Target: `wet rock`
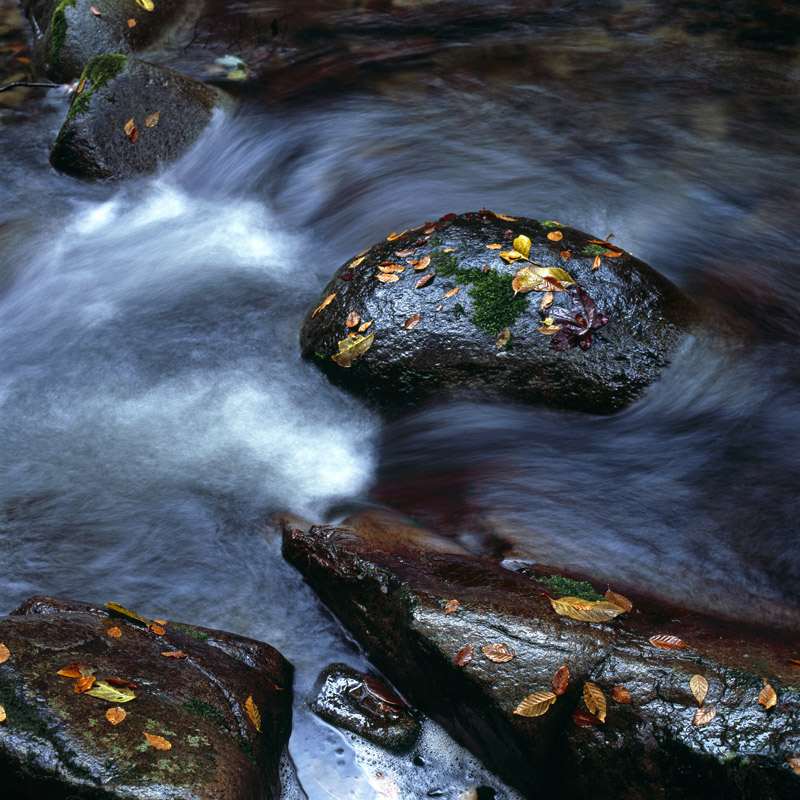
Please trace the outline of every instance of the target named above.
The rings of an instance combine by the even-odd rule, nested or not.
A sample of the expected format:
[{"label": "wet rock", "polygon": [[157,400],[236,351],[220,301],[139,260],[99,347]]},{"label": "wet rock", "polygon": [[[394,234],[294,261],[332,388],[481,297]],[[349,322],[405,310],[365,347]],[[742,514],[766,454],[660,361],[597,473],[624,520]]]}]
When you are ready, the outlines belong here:
[{"label": "wet rock", "polygon": [[[504,218],[487,211],[445,217],[377,245],[342,265],[322,292],[318,303],[334,294],[328,305],[306,316],[301,335],[302,355],[317,364],[334,382],[390,408],[414,405],[425,399],[447,395],[513,399],[596,413],[611,413],[632,403],[691,340],[698,318],[694,305],[677,287],[638,259],[597,238],[555,222]],[[553,303],[539,314],[547,292],[541,278],[535,285],[543,289],[515,295],[512,283],[516,272],[531,263],[521,259],[509,264],[498,254],[513,250],[513,241],[521,234],[531,240],[529,258],[545,268],[564,270],[586,293],[565,282],[555,285]],[[370,345],[348,366],[338,354],[347,341]],[[540,331],[547,316],[564,329]],[[359,325],[348,327],[347,323],[353,313],[359,317]],[[371,320],[373,324],[360,333],[359,326]]]},{"label": "wet rock", "polygon": [[[679,618],[668,609],[635,610],[604,624],[583,622],[557,615],[542,592],[555,590],[524,575],[462,552],[457,546],[391,515],[369,512],[336,526],[300,527],[290,519],[284,525],[284,553],[369,653],[372,660],[422,711],[437,720],[503,778],[529,796],[613,798],[788,798],[796,796],[800,780],[786,761],[800,751],[800,671],[787,660],[796,657],[786,640],[689,615]],[[523,717],[513,712],[531,692],[550,691],[554,672],[566,662],[571,675],[566,691],[541,717]],[[710,686],[704,708],[715,708],[716,716],[704,725],[693,724],[698,705],[688,685],[694,674],[703,674]],[[587,680],[600,687],[608,706],[605,724],[588,717],[582,691]],[[665,651],[648,643],[654,634],[678,635],[689,647]],[[483,656],[483,646],[504,643],[515,656],[499,664]],[[777,692],[777,705],[767,711],[757,702],[765,677]],[[611,700],[614,686],[624,686],[631,695],[630,704]],[[456,612],[445,614],[445,603],[456,598],[460,604]],[[472,646],[469,660],[463,648]]]},{"label": "wet rock", "polygon": [[[21,800],[48,800],[52,798],[158,798],[259,799],[280,797],[279,762],[290,733],[292,667],[269,645],[225,632],[170,622],[163,624],[164,634],[108,613],[107,608],[46,597],[34,597],[0,621],[0,638],[11,654],[0,667],[0,702],[8,717],[0,727],[0,780],[6,796]],[[76,679],[57,675],[58,671],[76,663],[96,670],[93,677],[124,680],[135,685],[136,699],[122,703],[75,692]],[[261,734],[256,730],[245,706],[250,695],[261,714]],[[167,751],[149,745],[145,733],[165,738],[172,746]],[[106,718],[107,710],[121,707],[128,715],[116,725]],[[165,658],[163,652],[184,651],[186,658]],[[117,638],[108,633],[115,626],[122,632]]]},{"label": "wet rock", "polygon": [[396,753],[405,753],[414,745],[420,734],[420,725],[411,715],[405,702],[380,680],[372,676],[366,676],[343,664],[332,664],[320,674],[315,687],[315,696],[309,705],[315,714],[334,725],[357,734]]},{"label": "wet rock", "polygon": [[87,65],[63,125],[54,144],[51,161],[56,168],[71,175],[97,179],[119,179],[152,172],[183,154],[207,125],[220,96],[215,90],[182,74],[118,54],[94,57]]},{"label": "wet rock", "polygon": [[[92,57],[107,53],[140,54],[166,40],[181,22],[200,14],[204,2],[184,2],[180,0],[157,0],[151,12],[131,0],[59,0],[24,0],[23,7],[34,29],[36,61],[53,81],[63,82],[78,76]],[[100,16],[92,12],[93,7],[100,11]]]}]

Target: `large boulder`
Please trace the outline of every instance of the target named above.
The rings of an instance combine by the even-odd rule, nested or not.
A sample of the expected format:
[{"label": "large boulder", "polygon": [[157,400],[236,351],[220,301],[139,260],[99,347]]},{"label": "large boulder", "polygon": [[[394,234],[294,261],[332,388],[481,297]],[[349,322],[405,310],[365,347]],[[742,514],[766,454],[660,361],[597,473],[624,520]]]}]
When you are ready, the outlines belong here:
[{"label": "large boulder", "polygon": [[[698,314],[692,302],[666,278],[615,245],[556,222],[507,217],[484,211],[445,217],[377,244],[339,268],[304,321],[301,336],[302,355],[317,364],[334,382],[389,407],[413,405],[424,399],[449,394],[539,402],[562,408],[609,414],[628,405],[655,380],[683,346],[690,346]],[[511,253],[516,241],[526,258]]]},{"label": "large boulder", "polygon": [[91,59],[85,68],[65,120],[53,148],[51,162],[58,169],[72,175],[97,179],[117,179],[153,172],[162,164],[174,160],[185,152],[205,128],[220,97],[217,91],[185,75],[119,54],[106,54]]},{"label": "large boulder", "polygon": [[[418,708],[438,721],[504,779],[530,797],[589,797],[599,800],[702,797],[706,800],[745,800],[753,797],[794,798],[800,789],[800,667],[789,660],[800,655],[783,639],[652,606],[597,623],[558,615],[543,591],[557,599],[561,592],[599,598],[587,584],[557,576],[541,582],[462,551],[455,544],[386,513],[367,512],[336,525],[305,527],[293,519],[284,523],[284,553],[346,627],[365,646],[372,660]],[[592,715],[583,696],[601,691],[606,706],[604,723],[596,706]],[[708,690],[701,709],[690,684],[696,674],[707,680]],[[514,713],[525,698],[537,692],[551,692],[531,702],[539,717]],[[552,693],[556,672],[567,663],[570,677],[562,695]],[[768,708],[758,702],[766,682],[776,691],[775,703],[762,694]],[[699,695],[703,681],[694,681]]]},{"label": "large boulder", "polygon": [[[5,796],[21,800],[49,800],[53,798],[192,798],[210,800],[266,800],[280,797],[279,764],[291,730],[292,668],[270,645],[225,632],[170,622],[150,626],[104,607],[37,596],[0,621],[0,653],[8,657],[0,666],[0,702],[6,717],[0,728],[0,780]],[[108,690],[108,699],[79,691],[76,668],[97,679],[87,691]],[[254,719],[252,708],[260,712],[260,721]]]}]

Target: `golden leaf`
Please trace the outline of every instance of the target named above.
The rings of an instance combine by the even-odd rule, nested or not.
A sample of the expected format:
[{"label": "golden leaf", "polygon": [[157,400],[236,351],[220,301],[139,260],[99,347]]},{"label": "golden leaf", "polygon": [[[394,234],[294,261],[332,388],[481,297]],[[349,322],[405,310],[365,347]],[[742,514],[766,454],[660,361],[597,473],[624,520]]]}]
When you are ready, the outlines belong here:
[{"label": "golden leaf", "polygon": [[405,267],[401,265],[393,263],[386,263],[378,266],[379,272],[386,274],[397,273],[405,271]]},{"label": "golden leaf", "polygon": [[504,643],[500,644],[494,643],[485,646],[481,648],[484,655],[490,660],[496,663],[504,663],[510,661],[515,657],[515,653],[509,650],[508,646]]},{"label": "golden leaf", "polygon": [[365,256],[360,256],[362,257],[357,258],[349,264],[347,265],[347,269],[353,269],[359,265],[364,261]]},{"label": "golden leaf", "polygon": [[107,635],[112,638],[118,638],[122,636],[122,632],[120,628],[115,626],[107,629]]},{"label": "golden leaf", "polygon": [[764,687],[760,692],[758,696],[758,703],[762,705],[767,710],[773,707],[777,704],[777,696],[772,686],[764,678]]},{"label": "golden leaf", "polygon": [[590,712],[596,716],[603,723],[606,717],[606,699],[601,689],[595,684],[588,681],[584,683],[583,698]]},{"label": "golden leaf", "polygon": [[576,283],[567,272],[559,268],[535,266],[525,266],[517,271],[512,282],[512,287],[515,292],[527,293],[531,291],[565,291],[564,285]]},{"label": "golden leaf", "polygon": [[253,700],[252,696],[248,696],[245,705],[249,718],[258,732],[261,732],[261,716],[257,706]]},{"label": "golden leaf", "polygon": [[10,655],[10,651],[6,645],[0,642],[0,664],[5,663],[9,659]]},{"label": "golden leaf", "polygon": [[368,321],[363,323],[359,326],[358,330],[359,334],[364,332],[372,325],[373,321],[374,320],[370,320]]},{"label": "golden leaf", "polygon": [[514,711],[513,713],[521,716],[530,717],[540,716],[546,713],[557,698],[555,693],[548,691],[540,691],[531,694],[524,698]]},{"label": "golden leaf", "polygon": [[399,276],[396,274],[378,274],[375,276],[381,283],[393,283],[399,281]]},{"label": "golden leaf", "polygon": [[708,692],[709,686],[707,679],[703,676],[695,673],[690,680],[690,688],[693,695],[697,701],[699,706],[702,706]]},{"label": "golden leaf", "polygon": [[128,27],[131,28],[135,27],[136,23],[136,19],[130,18],[127,22]]},{"label": "golden leaf", "polygon": [[150,624],[149,628],[154,634],[159,636],[163,636],[166,632],[164,628],[160,626],[155,624]]},{"label": "golden leaf", "polygon": [[80,80],[76,90],[76,94],[81,94],[85,86],[87,80],[85,77]]},{"label": "golden leaf", "polygon": [[90,10],[95,16],[100,17],[102,16],[102,12],[97,8],[94,6],[90,6]]},{"label": "golden leaf", "polygon": [[511,339],[511,333],[509,327],[504,327],[497,335],[495,343],[497,349],[501,350],[507,347],[508,344]]},{"label": "golden leaf", "polygon": [[599,255],[595,256],[593,264],[592,269],[595,270],[599,268],[601,264],[601,258]]},{"label": "golden leaf", "polygon": [[553,231],[547,234],[548,239],[555,242],[562,240],[563,236],[562,232],[558,231]]},{"label": "golden leaf", "polygon": [[700,726],[709,723],[717,714],[716,708],[712,707],[702,707],[697,709],[691,724]]},{"label": "golden leaf", "polygon": [[0,723],[2,723],[6,721],[6,712],[3,706],[1,704],[0,707]]},{"label": "golden leaf", "polygon": [[153,0],[136,0],[137,4],[144,9],[151,12],[154,10],[154,5]]},{"label": "golden leaf", "polygon": [[[170,742],[161,736],[144,733],[144,735],[148,743],[153,747],[160,750],[170,750],[172,746]],[[151,0],[137,0],[137,2],[148,2]]]},{"label": "golden leaf", "polygon": [[116,725],[122,722],[127,716],[127,712],[120,707],[112,707],[107,710],[105,715],[107,720],[113,725]]},{"label": "golden leaf", "polygon": [[571,256],[571,255],[570,251],[564,250],[560,252],[560,254],[563,260],[568,260]]},{"label": "golden leaf", "polygon": [[458,610],[460,603],[456,598],[447,602],[445,606],[445,615],[451,614]]},{"label": "golden leaf", "polygon": [[474,650],[474,645],[470,644],[461,649],[456,656],[455,662],[459,666],[465,666],[472,661]]},{"label": "golden leaf", "polygon": [[609,587],[604,596],[608,601],[622,608],[627,612],[631,612],[633,609],[633,605],[631,601],[624,596],[612,591]]},{"label": "golden leaf", "polygon": [[447,253],[455,252],[455,248],[444,248],[442,252]]},{"label": "golden leaf", "polygon": [[336,293],[332,293],[326,297],[324,301],[315,309],[311,316],[314,318],[318,313],[329,305],[336,296]]},{"label": "golden leaf", "polygon": [[429,266],[431,259],[430,255],[426,255],[414,265],[414,269],[418,271],[426,268]]},{"label": "golden leaf", "polygon": [[160,115],[160,111],[156,111],[145,118],[145,125],[147,128],[151,128],[157,125],[159,120]]},{"label": "golden leaf", "polygon": [[349,368],[353,362],[369,350],[373,343],[374,339],[374,332],[365,337],[359,336],[354,339],[346,339],[338,342],[339,352],[331,357],[338,365],[345,368]]},{"label": "golden leaf", "polygon": [[800,776],[800,756],[796,755],[792,757],[787,756],[787,761],[792,769]]},{"label": "golden leaf", "polygon": [[508,263],[511,263],[525,257],[521,253],[513,249],[509,251],[501,251],[497,254]]},{"label": "golden leaf", "polygon": [[531,241],[529,237],[523,235],[519,235],[513,241],[513,250],[519,253],[524,257],[528,258],[531,246]]},{"label": "golden leaf", "polygon": [[72,664],[58,671],[57,674],[65,677],[74,678],[80,678],[84,676],[85,667],[80,664]]},{"label": "golden leaf", "polygon": [[136,698],[137,696],[133,689],[127,686],[114,687],[104,680],[98,680],[85,694],[114,703],[123,703],[128,702]]},{"label": "golden leaf", "polygon": [[169,651],[161,652],[161,655],[166,658],[179,659],[187,658],[188,654],[182,651],[178,650],[179,651]]},{"label": "golden leaf", "polygon": [[681,649],[689,646],[679,638],[673,635],[665,634],[658,634],[651,637],[648,641],[654,646],[664,649]]},{"label": "golden leaf", "polygon": [[133,117],[127,122],[125,123],[124,127],[124,131],[127,136],[131,135],[135,127],[135,122]]},{"label": "golden leaf", "polygon": [[590,622],[604,622],[612,619],[623,613],[624,609],[607,601],[590,601],[576,597],[567,597],[556,599],[548,598],[557,614],[567,616],[573,619]]},{"label": "golden leaf", "polygon": [[537,330],[541,333],[545,335],[552,335],[561,330],[561,325],[550,325],[546,325],[540,326]]},{"label": "golden leaf", "polygon": [[631,696],[627,688],[616,684],[612,689],[611,694],[613,700],[618,703],[623,704],[631,704],[632,702]]},{"label": "golden leaf", "polygon": [[419,312],[414,314],[404,321],[404,327],[406,330],[410,330],[416,327],[420,320],[420,316]]},{"label": "golden leaf", "polygon": [[459,291],[460,287],[456,286],[456,287],[450,290],[446,293],[445,294],[442,299],[448,298],[453,296],[457,294]]},{"label": "golden leaf", "polygon": [[356,311],[351,311],[348,315],[345,323],[347,327],[351,328],[359,325],[360,321],[360,316]]},{"label": "golden leaf", "polygon": [[500,214],[496,214],[496,217],[505,221],[512,222],[518,221],[517,220],[517,218],[514,218],[506,215]]},{"label": "golden leaf", "polygon": [[554,292],[547,292],[543,297],[541,303],[541,308],[544,309],[549,308],[553,304],[554,300]]},{"label": "golden leaf", "polygon": [[557,695],[562,695],[566,691],[569,681],[570,675],[568,666],[565,662],[555,673],[551,681],[554,693]]},{"label": "golden leaf", "polygon": [[408,230],[408,228],[400,233],[393,232],[390,236],[387,237],[387,241],[391,242],[396,240],[400,238],[406,234]]},{"label": "golden leaf", "polygon": [[496,250],[502,250],[502,245],[500,244],[490,244],[485,246],[489,249]]},{"label": "golden leaf", "polygon": [[414,287],[415,289],[420,288],[425,285],[432,280],[434,274],[428,274],[420,277],[417,281]]},{"label": "golden leaf", "polygon": [[83,676],[76,681],[75,688],[75,693],[80,693],[87,692],[92,686],[96,682],[96,678],[92,675]]}]

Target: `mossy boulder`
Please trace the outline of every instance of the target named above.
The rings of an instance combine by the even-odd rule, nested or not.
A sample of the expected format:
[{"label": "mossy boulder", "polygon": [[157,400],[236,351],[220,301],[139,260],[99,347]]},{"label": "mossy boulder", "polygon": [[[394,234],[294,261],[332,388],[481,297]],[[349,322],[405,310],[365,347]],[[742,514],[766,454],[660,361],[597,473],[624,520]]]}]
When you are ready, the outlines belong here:
[{"label": "mossy boulder", "polygon": [[[646,389],[684,346],[689,346],[700,317],[692,301],[667,279],[630,254],[591,235],[555,222],[503,217],[484,211],[445,217],[378,244],[342,265],[321,293],[317,306],[333,294],[326,307],[308,311],[301,333],[302,355],[318,365],[334,382],[389,408],[413,406],[425,399],[452,394],[480,398],[505,398],[597,413],[611,413],[628,405]],[[578,292],[596,303],[593,328],[571,336],[569,349],[554,349],[560,334],[542,331],[544,318],[539,312],[547,291],[514,292],[513,280],[518,269],[537,266],[547,276],[563,269],[580,289],[565,280],[544,317],[553,316],[557,326],[560,311],[577,316]],[[368,348],[347,366],[337,354],[351,334],[372,338]],[[507,262],[499,253],[512,251],[515,238],[521,235],[531,240],[529,258]],[[346,325],[351,312],[372,325],[363,331]],[[410,261],[428,265],[416,270]]]},{"label": "mossy boulder", "polygon": [[[7,718],[0,726],[0,782],[5,796],[21,800],[48,800],[65,797],[98,800],[147,797],[222,800],[261,800],[280,797],[279,763],[289,737],[291,721],[292,669],[279,653],[267,644],[220,631],[168,622],[163,633],[110,613],[108,608],[38,596],[0,620],[0,638],[11,654],[0,667],[0,701]],[[93,670],[98,682],[105,678],[134,683],[136,698],[125,703],[76,692],[76,679],[56,674],[76,663]],[[250,696],[261,715],[260,733],[252,722],[245,705]],[[119,724],[111,724],[105,713],[116,706],[128,714]],[[149,744],[145,734],[163,737],[172,747],[160,750]],[[167,658],[161,653],[182,651],[187,657]],[[116,638],[108,633],[114,626],[122,632]]]},{"label": "mossy boulder", "polygon": [[74,176],[98,179],[118,179],[151,172],[182,155],[197,138],[209,122],[220,97],[217,91],[182,74],[120,54],[107,54],[91,59],[83,72],[65,121],[54,144],[50,162],[58,169]]},{"label": "mossy boulder", "polygon": [[[62,82],[78,77],[91,57],[106,53],[140,54],[154,48],[167,39],[184,20],[198,17],[204,3],[179,0],[156,0],[152,12],[131,0],[27,0],[23,0],[23,7],[35,31],[35,52],[38,65],[53,81]],[[101,12],[99,16],[92,11],[92,6]]]},{"label": "mossy boulder", "polygon": [[[434,718],[508,783],[520,789],[526,797],[590,797],[596,800],[647,800],[662,799],[747,800],[754,797],[788,800],[800,792],[800,778],[786,760],[800,755],[800,670],[788,660],[797,656],[793,640],[651,605],[630,612],[600,624],[557,615],[543,592],[553,595],[553,576],[546,584],[462,551],[455,543],[388,513],[370,511],[333,525],[312,526],[291,519],[284,523],[284,554],[367,651],[371,660],[418,709]],[[533,692],[551,692],[554,674],[565,662],[571,675],[566,689],[541,716],[526,717],[513,712]],[[710,685],[703,707],[717,712],[706,724],[693,723],[698,706],[689,682],[698,673]],[[583,697],[586,681],[597,685],[608,704],[604,723],[590,716]],[[483,646],[505,643],[514,657],[499,664],[483,655]],[[688,647],[662,650],[648,641],[657,633],[679,637]],[[767,711],[757,700],[766,679],[777,693],[777,703]],[[625,687],[631,702],[612,700],[614,686]],[[450,600],[460,601],[457,610],[445,613]],[[472,645],[471,661],[463,653]]]}]

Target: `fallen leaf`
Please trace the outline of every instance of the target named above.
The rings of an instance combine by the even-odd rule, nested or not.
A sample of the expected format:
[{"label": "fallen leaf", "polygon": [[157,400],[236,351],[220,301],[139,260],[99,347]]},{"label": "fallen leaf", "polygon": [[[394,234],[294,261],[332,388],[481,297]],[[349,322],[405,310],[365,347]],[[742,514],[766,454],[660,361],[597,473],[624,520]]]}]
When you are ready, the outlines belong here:
[{"label": "fallen leaf", "polygon": [[618,251],[613,251],[609,250],[611,251],[607,251],[602,254],[603,257],[614,258],[621,257],[622,253]]},{"label": "fallen leaf", "polygon": [[336,293],[332,293],[326,297],[324,301],[315,309],[311,316],[314,318],[318,313],[329,305],[336,296]]},{"label": "fallen leaf", "polygon": [[455,252],[455,248],[444,248],[442,252],[447,253]]},{"label": "fallen leaf", "polygon": [[155,624],[150,624],[149,628],[154,634],[159,636],[163,636],[166,632],[164,628],[160,626]]},{"label": "fallen leaf", "polygon": [[112,707],[107,710],[105,715],[107,720],[113,725],[117,725],[123,721],[127,717],[127,712],[123,709],[119,707]]},{"label": "fallen leaf", "polygon": [[359,326],[358,330],[359,334],[364,332],[372,325],[373,321],[374,320],[370,320],[368,321],[363,323]]},{"label": "fallen leaf", "polygon": [[113,686],[106,680],[99,680],[85,693],[91,696],[114,703],[125,703],[134,699],[138,696],[132,688],[128,685],[124,685],[117,688]]},{"label": "fallen leaf", "polygon": [[502,250],[503,245],[499,244],[490,244],[485,246],[489,249],[496,250]]},{"label": "fallen leaf", "polygon": [[504,663],[510,661],[515,657],[515,653],[509,650],[508,646],[504,643],[492,643],[481,648],[484,655],[490,660],[496,663]]},{"label": "fallen leaf", "polygon": [[700,726],[709,723],[717,714],[716,708],[712,707],[702,707],[697,709],[691,724]]},{"label": "fallen leaf", "polygon": [[517,219],[506,215],[500,214],[496,214],[496,217],[505,221],[513,222],[518,220]]},{"label": "fallen leaf", "polygon": [[133,117],[127,122],[125,123],[124,127],[124,131],[127,137],[131,135],[135,127],[135,121]]},{"label": "fallen leaf", "polygon": [[792,769],[800,776],[800,756],[796,755],[792,757],[787,756],[787,761]]},{"label": "fallen leaf", "polygon": [[777,704],[777,696],[772,686],[764,678],[764,687],[760,692],[758,696],[758,703],[762,705],[767,710],[773,707]]},{"label": "fallen leaf", "polygon": [[160,111],[156,111],[145,118],[145,125],[147,128],[151,128],[157,125],[160,115]]},{"label": "fallen leaf", "polygon": [[431,260],[430,255],[426,255],[414,265],[414,269],[418,271],[422,270],[426,268],[430,265]]},{"label": "fallen leaf", "polygon": [[144,9],[152,12],[154,9],[154,5],[153,0],[136,0],[137,4]]},{"label": "fallen leaf", "polygon": [[472,661],[474,653],[474,644],[464,646],[457,654],[455,661],[457,665],[462,667],[465,666]]},{"label": "fallen leaf", "polygon": [[573,713],[573,722],[580,727],[592,727],[600,724],[600,720],[586,709],[580,708]]},{"label": "fallen leaf", "polygon": [[415,289],[420,288],[425,285],[432,280],[434,274],[428,274],[420,277],[417,281],[414,287]]},{"label": "fallen leaf", "polygon": [[367,352],[372,345],[374,340],[374,332],[365,337],[361,336],[354,339],[346,339],[338,342],[339,352],[331,357],[338,365],[345,368],[349,368],[355,360]]},{"label": "fallen leaf", "polygon": [[90,10],[95,16],[100,17],[102,16],[102,12],[94,6],[90,6]]},{"label": "fallen leaf", "polygon": [[408,232],[408,228],[400,233],[393,232],[390,236],[387,237],[387,241],[391,242],[401,238],[403,236]]},{"label": "fallen leaf", "polygon": [[420,316],[419,312],[414,314],[404,321],[404,327],[406,330],[410,330],[416,327],[420,320]]},{"label": "fallen leaf", "polygon": [[552,679],[552,687],[556,695],[562,695],[566,691],[569,681],[570,675],[568,666],[565,662],[555,673]]},{"label": "fallen leaf", "polygon": [[0,664],[5,663],[9,659],[10,655],[10,651],[4,643],[0,643]]},{"label": "fallen leaf", "polygon": [[598,255],[596,256],[595,256],[593,264],[592,269],[595,270],[599,268],[601,264],[601,259],[599,255]]},{"label": "fallen leaf", "polygon": [[394,254],[397,257],[403,258],[404,257],[412,256],[416,253],[414,249],[408,249],[401,251],[395,251]]},{"label": "fallen leaf", "polygon": [[623,613],[625,609],[607,601],[591,601],[576,597],[567,597],[556,599],[548,597],[557,614],[570,617],[577,620],[591,622],[602,622],[610,620]]},{"label": "fallen leaf", "polygon": [[457,611],[460,606],[460,602],[456,599],[454,599],[447,602],[445,606],[445,615],[451,614]]},{"label": "fallen leaf", "polygon": [[501,251],[497,254],[508,263],[511,263],[520,259],[525,258],[521,253],[515,250],[508,251]]},{"label": "fallen leaf", "polygon": [[709,686],[707,679],[703,676],[695,673],[691,678],[689,683],[691,692],[697,701],[699,706],[702,706],[708,692]]},{"label": "fallen leaf", "polygon": [[563,236],[562,232],[558,231],[553,231],[547,234],[548,239],[555,242],[562,240]]},{"label": "fallen leaf", "polygon": [[547,335],[551,335],[556,333],[561,330],[561,325],[542,325],[537,330],[541,333]]},{"label": "fallen leaf", "polygon": [[800,660],[794,659],[788,659],[789,663],[800,666]]},{"label": "fallen leaf", "polygon": [[179,651],[166,651],[161,653],[162,656],[166,658],[179,659],[187,658],[188,654],[182,651],[178,650]]},{"label": "fallen leaf", "polygon": [[524,257],[528,258],[531,246],[531,241],[529,237],[522,235],[515,237],[512,244],[513,250],[519,253]]},{"label": "fallen leaf", "polygon": [[261,716],[257,706],[253,700],[252,696],[249,696],[245,702],[245,707],[252,723],[258,732],[261,732]]},{"label": "fallen leaf", "polygon": [[598,718],[600,722],[604,722],[606,717],[606,699],[601,689],[595,684],[588,681],[584,683],[583,698],[590,712]]},{"label": "fallen leaf", "polygon": [[540,716],[546,713],[557,698],[555,693],[547,691],[540,691],[531,694],[524,698],[513,712],[513,713],[521,716],[530,717]]},{"label": "fallen leaf", "polygon": [[366,256],[362,256],[358,258],[357,258],[347,266],[347,269],[353,269],[359,265],[364,261],[365,257]]},{"label": "fallen leaf", "polygon": [[80,81],[76,89],[76,94],[81,94],[85,86],[87,80],[84,76]]},{"label": "fallen leaf", "polygon": [[631,696],[627,688],[616,684],[612,689],[611,694],[613,700],[618,703],[623,704],[631,704],[632,702]]},{"label": "fallen leaf", "polygon": [[627,597],[612,591],[609,587],[604,596],[608,601],[622,608],[629,613],[633,611],[633,604]]},{"label": "fallen leaf", "polygon": [[566,250],[562,250],[560,254],[563,260],[568,260],[571,256],[571,252]]},{"label": "fallen leaf", "polygon": [[504,327],[497,335],[495,343],[497,349],[502,350],[506,348],[508,344],[511,339],[511,333],[509,327]]},{"label": "fallen leaf", "polygon": [[[553,319],[551,323],[561,324],[562,330],[553,337],[549,344],[550,348],[559,351],[565,351],[577,346],[585,350],[589,349],[592,344],[592,331],[601,327],[609,322],[609,318],[597,310],[595,302],[579,284],[573,284],[569,289],[569,300],[570,304],[568,308],[553,308],[550,312]],[[544,311],[539,311],[540,316],[544,316]]]},{"label": "fallen leaf", "polygon": [[350,332],[349,331],[348,336],[352,339],[358,338],[358,334],[355,332]]},{"label": "fallen leaf", "polygon": [[399,281],[399,276],[396,274],[378,274],[375,276],[381,283],[393,283]]},{"label": "fallen leaf", "polygon": [[128,138],[130,143],[134,143],[138,140],[139,136],[139,132],[138,128],[134,127],[130,134]]},{"label": "fallen leaf", "polygon": [[566,291],[565,285],[576,283],[567,272],[559,268],[555,268],[527,265],[516,272],[512,284],[514,291],[520,293],[527,293],[531,291]]},{"label": "fallen leaf", "polygon": [[135,27],[136,23],[136,19],[131,18],[127,20],[127,24],[129,28]]},{"label": "fallen leaf", "polygon": [[58,671],[58,675],[71,678],[80,678],[88,674],[92,674],[85,671],[88,669],[81,664],[72,664]]},{"label": "fallen leaf", "polygon": [[547,292],[543,297],[541,303],[541,308],[544,309],[549,308],[553,304],[554,300],[554,292]]},{"label": "fallen leaf", "polygon": [[77,693],[82,693],[88,691],[96,681],[95,675],[87,675],[80,678],[76,681],[74,692]]},{"label": "fallen leaf", "polygon": [[350,328],[359,325],[360,321],[360,316],[357,312],[353,311],[348,314],[345,325]]},{"label": "fallen leaf", "polygon": [[649,638],[649,642],[654,646],[664,649],[679,649],[688,647],[688,645],[679,638],[673,635],[665,634],[658,634]]},{"label": "fallen leaf", "polygon": [[[172,746],[170,742],[161,736],[144,733],[144,735],[148,743],[153,747],[159,750],[170,750]],[[140,4],[143,2],[148,2],[151,0],[137,0]]]},{"label": "fallen leaf", "polygon": [[403,272],[405,271],[405,267],[395,263],[389,262],[378,266],[379,272],[386,274],[389,274]]},{"label": "fallen leaf", "polygon": [[455,295],[459,292],[460,287],[456,286],[456,287],[452,289],[446,293],[445,294],[442,299],[445,299],[451,297]]},{"label": "fallen leaf", "polygon": [[2,723],[6,721],[7,715],[6,717],[6,712],[3,706],[1,704],[0,707],[0,723]]},{"label": "fallen leaf", "polygon": [[440,312],[443,308],[443,304],[440,303],[435,309],[436,312]]}]

